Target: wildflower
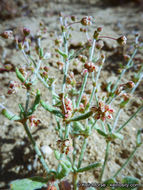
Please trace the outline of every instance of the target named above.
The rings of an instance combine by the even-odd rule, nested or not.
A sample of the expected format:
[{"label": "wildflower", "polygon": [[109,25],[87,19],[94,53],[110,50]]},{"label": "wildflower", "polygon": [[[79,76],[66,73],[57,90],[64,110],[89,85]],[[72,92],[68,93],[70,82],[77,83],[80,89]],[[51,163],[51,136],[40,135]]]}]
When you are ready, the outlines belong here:
[{"label": "wildflower", "polygon": [[98,27],[97,30],[99,32],[101,32],[103,28],[102,27]]},{"label": "wildflower", "polygon": [[43,69],[47,72],[49,71],[49,69],[46,65]]},{"label": "wildflower", "polygon": [[37,118],[33,115],[29,117],[30,126],[32,129],[35,125],[37,127],[39,123],[40,123],[42,122],[38,119],[35,119]]},{"label": "wildflower", "polygon": [[28,36],[30,34],[30,30],[27,28],[23,28],[23,30],[24,36]]},{"label": "wildflower", "polygon": [[124,36],[120,36],[122,37],[117,38],[117,43],[120,45],[126,45],[127,38]]},{"label": "wildflower", "polygon": [[119,85],[115,92],[116,95],[122,95],[122,91],[123,92],[129,89],[132,89],[135,85],[133,81],[129,81],[129,82]]},{"label": "wildflower", "polygon": [[92,17],[91,16],[87,16],[83,18],[82,18],[80,22],[81,22],[82,25],[86,26],[90,26],[92,23]]},{"label": "wildflower", "polygon": [[99,40],[101,41],[97,42],[95,47],[99,50],[101,50],[102,49],[104,45],[103,41]]},{"label": "wildflower", "polygon": [[62,62],[58,61],[57,64],[59,68],[59,70],[63,70],[62,69],[64,65],[64,62]]},{"label": "wildflower", "polygon": [[72,141],[71,139],[67,139],[63,140],[58,140],[57,142],[60,148],[61,153],[65,153],[67,156],[67,154],[72,153],[73,150]]},{"label": "wildflower", "polygon": [[7,93],[9,94],[9,95],[17,92],[20,87],[19,83],[15,81],[10,81],[9,85],[9,89]]},{"label": "wildflower", "polygon": [[78,111],[81,113],[83,113],[85,109],[85,107],[83,103],[80,103]]},{"label": "wildflower", "polygon": [[72,86],[75,86],[76,85],[76,81],[74,75],[73,71],[72,73],[71,71],[67,77],[66,81],[68,82],[66,83]]},{"label": "wildflower", "polygon": [[130,81],[125,84],[125,85],[127,88],[131,88],[132,89],[135,85],[133,81]]},{"label": "wildflower", "polygon": [[72,101],[68,98],[66,96],[65,101],[65,107],[66,111],[65,116],[67,118],[71,117],[73,108],[72,103]]},{"label": "wildflower", "polygon": [[81,62],[85,63],[87,61],[87,57],[82,55],[79,55],[78,57]]},{"label": "wildflower", "polygon": [[63,41],[61,37],[59,37],[59,38],[55,40],[55,45],[60,46],[61,45]]},{"label": "wildflower", "polygon": [[19,68],[19,70],[25,78],[28,76],[28,73],[27,73],[25,68],[24,67],[20,67],[22,68]]},{"label": "wildflower", "polygon": [[124,108],[127,103],[129,102],[130,96],[129,94],[125,93],[123,93],[121,97],[123,98],[123,100],[120,104],[120,108]]},{"label": "wildflower", "polygon": [[86,94],[83,94],[82,97],[81,101],[83,104],[85,108],[88,102],[88,98]]},{"label": "wildflower", "polygon": [[98,66],[94,66],[96,65],[92,62],[88,62],[84,64],[84,66],[88,71],[89,72],[97,71],[96,72],[98,71]]},{"label": "wildflower", "polygon": [[76,17],[75,16],[71,16],[71,20],[74,21],[76,20]]},{"label": "wildflower", "polygon": [[100,106],[96,107],[95,106],[91,108],[91,112],[92,110],[94,114],[95,113],[93,117],[97,120],[100,119],[103,121],[108,118],[108,119],[112,119],[112,115],[114,111],[114,110],[110,108],[110,106],[105,104],[102,100],[101,102],[100,100],[99,105]]}]

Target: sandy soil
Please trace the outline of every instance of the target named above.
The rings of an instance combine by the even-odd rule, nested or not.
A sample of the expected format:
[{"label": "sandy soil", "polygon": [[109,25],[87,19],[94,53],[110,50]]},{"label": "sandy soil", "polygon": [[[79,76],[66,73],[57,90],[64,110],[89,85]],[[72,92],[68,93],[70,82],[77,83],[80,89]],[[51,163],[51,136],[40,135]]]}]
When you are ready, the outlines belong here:
[{"label": "sandy soil", "polygon": [[[30,28],[33,34],[37,31],[40,21],[44,22],[48,27],[49,32],[55,31],[59,32],[58,19],[58,14],[61,10],[65,15],[75,15],[80,18],[83,16],[88,15],[94,16],[96,19],[97,26],[104,26],[103,34],[117,37],[122,34],[126,35],[128,39],[127,47],[123,51],[131,52],[135,32],[140,32],[142,38],[143,36],[143,13],[139,7],[129,4],[115,7],[90,5],[83,3],[79,4],[75,3],[63,3],[44,2],[40,4],[34,2],[29,4],[28,13],[22,12],[21,16],[14,17],[10,20],[0,21],[0,32],[6,29],[16,29],[24,26]],[[37,175],[44,175],[42,168],[35,155],[22,127],[20,124],[9,121],[0,115],[0,189],[4,190],[8,189],[8,183],[12,180]],[[135,137],[137,129],[142,128],[143,122],[143,113],[139,113],[127,126],[122,132],[125,136],[123,141],[116,140],[111,146],[111,152],[105,173],[104,178],[111,177],[113,173],[120,167],[129,156],[135,145]],[[58,141],[57,133],[55,131],[55,122],[50,114],[45,112],[41,107],[37,111],[37,116],[41,119],[42,123],[35,129],[33,129],[33,135],[40,146],[46,145],[53,149],[58,145],[56,145],[55,136]],[[117,68],[122,60],[122,55],[116,53],[117,44],[106,39],[104,47],[107,59],[101,75],[100,81],[113,80],[117,77]],[[15,95],[7,96],[7,87],[10,80],[16,80],[15,72],[5,72],[0,74],[0,91],[1,101],[11,110],[13,110],[16,114],[18,109],[18,103],[25,101],[25,91],[19,92]],[[105,152],[105,142],[97,133],[93,133],[89,139],[87,150],[84,156],[83,166],[89,163],[102,160]],[[143,150],[141,146],[137,152],[133,159],[129,164],[126,169],[124,169],[118,179],[120,179],[122,175],[130,175],[138,178],[143,185]],[[24,60],[20,53],[15,50],[10,42],[4,41],[0,38],[0,57],[5,50],[6,56],[5,61],[10,61],[14,66],[18,65],[22,65]],[[132,99],[130,106],[123,111],[119,121],[119,125],[125,121],[137,108],[140,103],[140,99],[143,95],[142,82],[140,86]],[[96,182],[99,175],[99,170],[92,170],[94,171],[84,173],[79,176],[81,182]],[[62,76],[57,68],[55,58],[52,58],[47,64],[52,61],[52,65],[50,68],[50,73],[59,79],[57,90],[59,91],[60,86],[59,86]],[[48,51],[54,51],[54,45],[49,35],[47,39],[42,41],[43,44]],[[37,83],[42,92],[43,99],[47,100],[50,95],[48,91],[41,84]],[[53,153],[48,156],[47,161],[50,167],[50,168],[55,167],[56,161],[53,157]],[[77,27],[74,32],[75,36],[73,43],[77,42],[85,39],[81,39],[81,33],[78,32],[79,28]],[[134,70],[128,72],[124,80],[125,82],[132,77]],[[77,143],[77,149],[80,150],[80,139]],[[137,57],[142,57],[141,51],[137,53]],[[81,81],[81,76],[77,74],[77,78]],[[76,68],[80,74],[81,67]],[[113,108],[117,109],[116,103]],[[90,32],[94,31],[93,26]]]}]

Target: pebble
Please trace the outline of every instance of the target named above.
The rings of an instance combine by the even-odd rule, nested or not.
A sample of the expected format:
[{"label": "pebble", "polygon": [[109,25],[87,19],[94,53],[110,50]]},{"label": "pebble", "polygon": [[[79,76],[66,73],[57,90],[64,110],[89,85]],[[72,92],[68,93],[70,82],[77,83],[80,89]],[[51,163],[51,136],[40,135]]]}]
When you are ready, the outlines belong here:
[{"label": "pebble", "polygon": [[52,154],[53,151],[49,146],[45,145],[41,147],[41,150],[45,156],[46,157],[47,157]]}]

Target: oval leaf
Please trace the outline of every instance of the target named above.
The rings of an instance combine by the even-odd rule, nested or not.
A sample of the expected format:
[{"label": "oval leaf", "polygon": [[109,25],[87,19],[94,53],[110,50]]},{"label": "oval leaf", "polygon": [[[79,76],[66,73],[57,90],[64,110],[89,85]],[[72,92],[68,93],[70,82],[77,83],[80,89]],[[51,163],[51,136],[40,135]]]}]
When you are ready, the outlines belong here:
[{"label": "oval leaf", "polygon": [[43,178],[39,177],[33,177],[35,178],[30,178],[19,180],[12,181],[10,185],[11,189],[12,190],[28,190],[26,189],[30,190],[34,190],[45,186],[46,188],[46,183],[47,183]]}]

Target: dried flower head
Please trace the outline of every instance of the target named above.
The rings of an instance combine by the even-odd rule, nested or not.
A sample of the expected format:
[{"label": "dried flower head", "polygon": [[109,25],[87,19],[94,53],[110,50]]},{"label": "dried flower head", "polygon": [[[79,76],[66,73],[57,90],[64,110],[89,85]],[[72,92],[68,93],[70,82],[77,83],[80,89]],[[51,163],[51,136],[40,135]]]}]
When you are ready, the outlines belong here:
[{"label": "dried flower head", "polygon": [[80,22],[81,22],[81,24],[85,26],[89,26],[92,25],[92,17],[90,16],[85,16],[87,17],[83,17]]},{"label": "dried flower head", "polygon": [[9,30],[5,31],[4,32],[0,34],[0,36],[6,39],[14,37],[13,36],[13,31]]},{"label": "dried flower head", "polygon": [[126,36],[122,36],[118,38],[117,37],[117,41],[119,45],[126,45],[127,40]]},{"label": "dried flower head", "polygon": [[98,107],[97,106],[93,106],[91,109],[91,112],[92,110],[94,114],[95,113],[93,117],[97,120],[100,119],[103,121],[108,118],[108,119],[112,119],[112,115],[114,111],[115,110],[111,109],[109,105],[107,105],[102,101],[100,101]]},{"label": "dried flower head", "polygon": [[92,62],[86,62],[84,65],[84,66],[88,71],[89,73],[95,71],[97,72],[98,70],[98,66],[97,66]]}]

